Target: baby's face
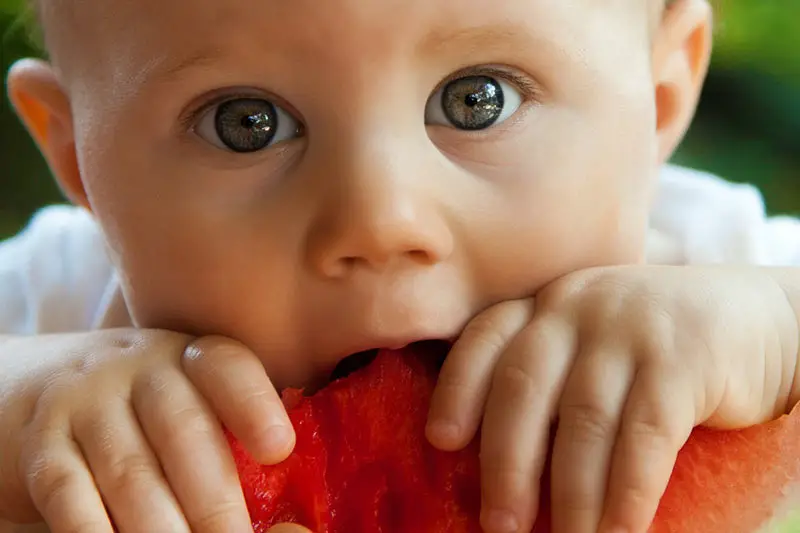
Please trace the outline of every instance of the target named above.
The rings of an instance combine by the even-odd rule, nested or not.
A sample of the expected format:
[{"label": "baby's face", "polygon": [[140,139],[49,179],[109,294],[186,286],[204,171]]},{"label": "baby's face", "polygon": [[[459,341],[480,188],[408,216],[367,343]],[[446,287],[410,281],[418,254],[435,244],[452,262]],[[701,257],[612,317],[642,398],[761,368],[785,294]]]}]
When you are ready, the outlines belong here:
[{"label": "baby's face", "polygon": [[597,265],[636,262],[642,260],[649,199],[659,162],[647,6],[640,0],[381,0],[194,0],[189,8],[185,0],[108,0],[76,3],[72,16],[81,26],[65,76],[72,104],[79,162],[89,203],[106,232],[122,275],[125,296],[137,325],[228,335],[255,349],[279,385],[298,384],[330,371],[342,357],[361,350],[457,335],[471,317],[495,302],[533,295],[539,287],[569,272]]}]

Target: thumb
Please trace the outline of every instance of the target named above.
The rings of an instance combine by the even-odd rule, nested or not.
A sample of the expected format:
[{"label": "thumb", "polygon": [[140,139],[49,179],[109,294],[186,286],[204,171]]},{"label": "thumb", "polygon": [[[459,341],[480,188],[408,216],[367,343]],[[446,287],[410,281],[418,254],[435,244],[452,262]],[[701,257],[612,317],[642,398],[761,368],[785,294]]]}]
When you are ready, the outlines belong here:
[{"label": "thumb", "polygon": [[278,524],[269,529],[266,533],[313,533],[305,527],[295,524],[287,523],[281,523],[283,524]]}]

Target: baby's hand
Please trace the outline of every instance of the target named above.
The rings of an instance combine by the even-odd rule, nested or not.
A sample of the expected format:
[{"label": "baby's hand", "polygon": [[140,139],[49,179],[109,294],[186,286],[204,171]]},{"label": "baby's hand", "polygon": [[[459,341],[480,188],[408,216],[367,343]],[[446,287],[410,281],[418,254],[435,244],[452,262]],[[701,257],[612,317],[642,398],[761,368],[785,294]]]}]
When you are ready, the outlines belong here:
[{"label": "baby's hand", "polygon": [[466,446],[482,422],[481,450],[483,499],[482,522],[488,533],[529,532],[535,517],[551,422],[558,421],[552,460],[552,506],[554,531],[561,533],[644,532],[649,527],[673,468],[677,453],[697,424],[737,429],[770,420],[787,410],[797,358],[798,331],[795,315],[781,287],[765,271],[741,269],[633,266],[589,270],[570,275],[546,287],[533,300],[505,302],[489,309],[470,324],[445,362],[431,408],[428,435],[433,444],[445,450]]},{"label": "baby's hand", "polygon": [[11,339],[0,343],[0,491],[0,517],[15,522],[46,521],[53,533],[112,533],[112,520],[120,533],[168,532],[219,533],[252,531],[233,458],[220,425],[224,422],[257,459],[269,464],[286,458],[294,444],[294,433],[279,398],[255,354],[233,341],[212,337],[197,339],[164,331],[110,330],[85,334]]}]

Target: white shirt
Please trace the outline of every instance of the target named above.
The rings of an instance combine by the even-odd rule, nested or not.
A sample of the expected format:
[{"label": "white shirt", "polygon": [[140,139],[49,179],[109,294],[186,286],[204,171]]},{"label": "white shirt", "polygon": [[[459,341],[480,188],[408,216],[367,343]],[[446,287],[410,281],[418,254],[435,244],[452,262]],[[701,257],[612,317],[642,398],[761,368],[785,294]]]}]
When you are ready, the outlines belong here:
[{"label": "white shirt", "polygon": [[[80,208],[68,206],[52,206],[40,210],[20,234],[0,244],[0,334],[28,334],[82,331],[123,321],[124,306],[119,295],[114,269],[108,258],[102,233],[90,214]],[[709,174],[667,165],[661,174],[657,196],[651,215],[648,261],[654,264],[746,264],[770,266],[800,266],[800,220],[789,217],[767,217],[762,195],[753,186],[731,183]]]}]

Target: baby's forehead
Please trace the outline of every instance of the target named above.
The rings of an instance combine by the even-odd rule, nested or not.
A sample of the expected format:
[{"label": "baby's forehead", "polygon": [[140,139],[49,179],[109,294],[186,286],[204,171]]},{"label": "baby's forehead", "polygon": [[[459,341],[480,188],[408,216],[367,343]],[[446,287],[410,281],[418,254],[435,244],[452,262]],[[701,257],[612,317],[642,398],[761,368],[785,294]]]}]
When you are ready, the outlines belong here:
[{"label": "baby's forehead", "polygon": [[194,0],[190,3],[184,0],[39,0],[51,54],[56,58],[89,58],[92,65],[113,58],[117,69],[127,60],[137,64],[149,58],[150,62],[166,59],[180,63],[214,50],[229,56],[234,49],[242,55],[279,50],[289,52],[310,64],[320,61],[325,53],[350,54],[352,60],[389,53],[424,51],[457,43],[467,57],[477,48],[488,46],[525,47],[531,51],[548,45],[561,50],[588,48],[592,31],[602,28],[616,33],[628,31],[634,35],[647,33],[642,27],[649,9],[642,0],[433,0]]}]

